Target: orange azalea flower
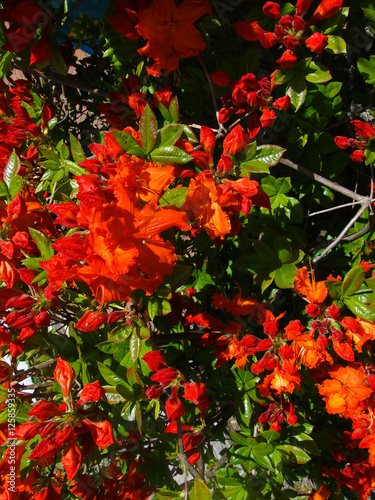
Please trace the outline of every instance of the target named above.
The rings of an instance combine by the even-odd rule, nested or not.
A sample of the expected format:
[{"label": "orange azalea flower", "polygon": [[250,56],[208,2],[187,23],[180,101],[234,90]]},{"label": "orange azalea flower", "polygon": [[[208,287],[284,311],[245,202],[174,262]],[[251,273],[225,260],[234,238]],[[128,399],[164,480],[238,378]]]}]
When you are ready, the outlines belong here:
[{"label": "orange azalea flower", "polygon": [[319,489],[318,491],[313,492],[308,496],[308,500],[328,500],[331,494],[331,491],[329,490],[322,484]]},{"label": "orange azalea flower", "polygon": [[224,239],[225,235],[229,234],[231,229],[231,224],[227,213],[224,211],[219,203],[219,197],[216,185],[212,177],[203,172],[197,175],[195,179],[191,179],[187,196],[185,203],[181,209],[192,212],[196,221],[197,225],[199,229],[205,229],[211,239],[219,238]]},{"label": "orange azalea flower", "polygon": [[362,402],[369,398],[373,392],[372,388],[365,384],[366,373],[362,365],[356,364],[352,364],[351,366],[327,369],[331,379],[326,379],[319,388],[319,392],[324,398],[328,413],[335,414],[341,414],[343,417],[348,418],[357,411]]},{"label": "orange azalea flower", "polygon": [[343,327],[347,329],[345,335],[348,339],[353,341],[356,349],[358,352],[362,352],[363,345],[370,340],[375,340],[375,325],[365,320],[359,318],[355,319],[351,317],[345,317],[339,322]]},{"label": "orange azalea flower", "polygon": [[205,48],[205,44],[200,34],[194,26],[195,21],[204,15],[211,13],[211,6],[209,0],[186,0],[177,6],[175,0],[154,0],[150,7],[139,12],[139,21],[136,27],[141,36],[148,41],[147,45],[139,50],[139,53],[148,57],[153,58],[155,62],[151,68],[155,75],[160,75],[160,70],[172,71],[176,69],[181,58],[196,56]]},{"label": "orange azalea flower", "polygon": [[271,395],[270,388],[278,395],[285,393],[293,393],[295,389],[300,391],[300,386],[301,380],[300,375],[297,370],[297,366],[292,362],[284,358],[281,368],[279,365],[274,369],[272,373],[266,376],[262,383],[258,384],[257,386],[262,396],[267,397]]},{"label": "orange azalea flower", "polygon": [[316,303],[320,303],[324,302],[328,292],[326,287],[324,281],[316,282],[314,272],[311,272],[311,281],[306,267],[298,269],[294,284],[295,291],[300,295],[305,296],[308,302]]},{"label": "orange azalea flower", "polygon": [[[122,206],[121,202],[125,196],[126,200],[130,195],[132,199],[156,205],[160,196],[163,192],[175,178],[175,167],[169,165],[163,166],[150,162],[144,162],[144,160],[125,154],[120,157],[117,164],[116,174],[109,182],[113,188],[117,199],[119,200],[119,205]],[[128,208],[124,205],[123,208]]]},{"label": "orange azalea flower", "polygon": [[246,316],[258,310],[262,305],[258,301],[251,297],[243,298],[240,293],[236,294],[231,300],[228,299],[222,294],[215,293],[212,298],[212,303],[218,310],[223,308],[227,311],[232,313],[235,317],[242,316]]}]

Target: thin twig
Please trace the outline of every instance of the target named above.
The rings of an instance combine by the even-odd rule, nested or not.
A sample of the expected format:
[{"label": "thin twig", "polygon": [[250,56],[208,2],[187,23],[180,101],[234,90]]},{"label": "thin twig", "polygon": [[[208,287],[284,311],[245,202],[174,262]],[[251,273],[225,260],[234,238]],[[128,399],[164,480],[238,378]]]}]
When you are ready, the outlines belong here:
[{"label": "thin twig", "polygon": [[325,248],[325,250],[319,255],[313,259],[313,263],[315,263],[319,261],[320,260],[332,250],[344,237],[347,233],[348,231],[361,216],[368,208],[368,207],[369,206],[365,205],[361,207],[357,213],[349,222],[333,242]]},{"label": "thin twig", "polygon": [[23,377],[24,377],[35,371],[39,371],[49,366],[54,363],[55,363],[55,359],[50,359],[43,362],[37,364],[27,369],[18,372],[16,376]]},{"label": "thin twig", "polygon": [[180,420],[178,420],[177,423],[178,440],[179,450],[180,459],[185,467],[184,466],[185,488],[185,492],[187,495],[187,481],[186,468],[194,477],[198,477],[200,479],[204,482],[204,478],[201,475],[190,463],[187,458],[184,451],[183,445],[181,425]]},{"label": "thin twig", "polygon": [[26,72],[40,78],[65,85],[66,86],[101,96],[107,98],[109,97],[108,93],[99,89],[93,88],[83,83],[73,79],[72,76],[66,77],[62,75],[56,74],[47,74],[43,72],[27,68],[23,68],[16,65],[13,65],[18,69],[24,72]]},{"label": "thin twig", "polygon": [[[333,207],[315,212],[307,214],[307,215],[303,217],[306,218],[314,216],[333,211],[346,207],[359,204],[364,205],[364,201],[355,201],[357,202],[352,202],[343,204]],[[368,204],[375,202],[375,200],[371,196],[368,200]]]},{"label": "thin twig", "polygon": [[282,158],[279,162],[290,167],[291,168],[300,172],[335,191],[339,192],[345,196],[368,205],[369,201],[369,198],[356,193],[342,186],[331,181],[320,175],[313,172],[305,167],[298,165],[287,159]]},{"label": "thin twig", "polygon": [[84,1],[82,0],[77,0],[75,4],[68,10],[66,14],[65,13],[62,19],[67,18],[80,4]]},{"label": "thin twig", "polygon": [[187,468],[185,462],[186,457],[184,451],[182,435],[181,424],[180,420],[178,420],[177,423],[178,438],[178,442],[180,458],[183,463],[184,467],[183,468],[184,473],[185,493],[185,500],[189,499],[188,498],[188,494],[187,473]]},{"label": "thin twig", "polygon": [[219,126],[219,130],[218,134],[221,134],[225,129],[222,125],[219,120],[219,112],[216,100],[216,98],[213,86],[212,80],[208,71],[200,56],[198,56],[198,59],[201,65],[209,85],[214,109],[217,122]]},{"label": "thin twig", "polygon": [[218,470],[220,470],[225,463],[228,459],[227,455],[227,451],[219,460],[214,467],[207,472],[205,476],[206,478],[206,480],[210,480],[215,474]]}]

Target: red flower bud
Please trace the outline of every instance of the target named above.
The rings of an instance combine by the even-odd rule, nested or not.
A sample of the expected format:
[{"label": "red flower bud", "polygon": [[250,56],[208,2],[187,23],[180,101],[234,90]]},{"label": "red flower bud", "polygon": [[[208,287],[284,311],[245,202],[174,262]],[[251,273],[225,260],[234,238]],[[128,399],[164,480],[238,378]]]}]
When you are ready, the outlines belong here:
[{"label": "red flower bud", "polygon": [[61,386],[63,393],[64,400],[69,397],[71,388],[73,384],[75,377],[75,373],[73,369],[68,362],[59,357],[57,360],[57,365],[54,371],[54,378],[57,383]]},{"label": "red flower bud", "polygon": [[180,419],[185,413],[185,409],[178,397],[178,389],[174,386],[171,390],[171,394],[170,398],[166,401],[165,408],[167,415],[169,421],[176,421]]},{"label": "red flower bud", "polygon": [[316,32],[308,38],[305,43],[308,48],[312,51],[318,54],[321,54],[326,46],[328,45],[328,37],[327,35],[323,35],[318,32]]},{"label": "red flower bud", "polygon": [[76,322],[75,328],[80,331],[85,333],[94,331],[98,329],[102,325],[106,322],[108,315],[100,312],[91,311],[87,311],[77,323]]},{"label": "red flower bud", "polygon": [[281,13],[280,6],[276,3],[271,1],[264,3],[263,10],[264,14],[271,18],[279,20],[281,17]]},{"label": "red flower bud", "polygon": [[165,360],[164,355],[160,352],[162,351],[152,351],[145,354],[142,359],[148,366],[151,371],[158,371],[164,368],[167,368],[167,364]]},{"label": "red flower bud", "polygon": [[86,384],[80,394],[80,401],[85,402],[97,401],[105,395],[105,391],[101,386],[98,380],[95,382]]}]

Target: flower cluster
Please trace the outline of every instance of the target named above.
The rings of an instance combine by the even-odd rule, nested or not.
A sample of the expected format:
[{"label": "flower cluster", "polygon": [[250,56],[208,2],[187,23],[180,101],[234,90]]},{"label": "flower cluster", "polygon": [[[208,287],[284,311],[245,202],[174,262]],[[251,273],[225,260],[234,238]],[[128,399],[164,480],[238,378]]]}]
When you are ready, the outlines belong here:
[{"label": "flower cluster", "polygon": [[243,21],[234,24],[234,27],[239,35],[246,40],[251,41],[259,41],[266,49],[278,44],[284,45],[285,50],[277,62],[281,68],[288,68],[293,67],[297,59],[296,53],[301,46],[306,46],[313,52],[320,54],[328,44],[328,36],[322,34],[317,31],[307,37],[304,35],[306,30],[315,23],[334,16],[339,10],[342,4],[342,0],[323,0],[319,5],[316,10],[308,21],[304,21],[302,16],[309,8],[311,4],[311,0],[298,0],[296,6],[296,15],[282,15],[280,7],[278,3],[270,1],[265,3],[263,7],[263,11],[266,16],[277,21],[273,32],[266,31],[259,25],[258,21]]},{"label": "flower cluster", "polygon": [[334,140],[337,146],[341,149],[354,148],[354,150],[349,157],[355,162],[361,162],[365,160],[365,149],[368,143],[368,141],[375,137],[375,127],[366,122],[363,122],[359,120],[352,120],[350,123],[354,129],[355,138],[349,138],[341,136],[336,136]]}]

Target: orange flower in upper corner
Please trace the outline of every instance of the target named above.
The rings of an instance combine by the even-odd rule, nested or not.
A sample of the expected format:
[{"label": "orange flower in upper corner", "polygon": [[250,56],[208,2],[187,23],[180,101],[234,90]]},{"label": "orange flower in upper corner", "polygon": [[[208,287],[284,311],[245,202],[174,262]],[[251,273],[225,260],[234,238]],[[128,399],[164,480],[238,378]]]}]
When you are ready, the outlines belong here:
[{"label": "orange flower in upper corner", "polygon": [[150,7],[139,12],[139,21],[136,27],[141,36],[148,41],[146,46],[137,51],[141,54],[154,59],[154,63],[151,68],[152,73],[159,76],[161,70],[172,71],[176,69],[180,59],[199,55],[200,51],[204,50],[206,46],[199,32],[193,25],[203,15],[211,13],[211,6],[209,0],[186,0],[177,6],[175,0],[154,0]]},{"label": "orange flower in upper corner", "polygon": [[305,296],[308,302],[313,303],[320,303],[324,302],[328,292],[324,281],[316,282],[314,273],[315,272],[311,271],[311,281],[306,267],[298,269],[294,284],[294,288],[296,292],[300,295]]},{"label": "orange flower in upper corner", "polygon": [[319,392],[323,397],[326,404],[327,412],[333,414],[339,414],[346,418],[350,418],[351,414],[358,412],[358,408],[362,402],[369,398],[373,392],[372,388],[365,384],[366,373],[363,367],[357,363],[350,366],[342,367],[333,367],[327,371],[332,379],[326,379],[319,388]]}]

